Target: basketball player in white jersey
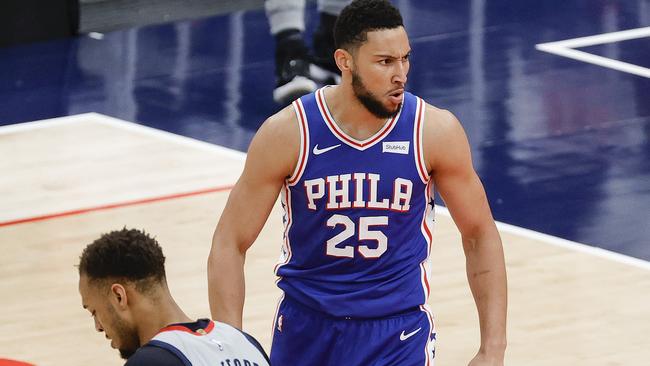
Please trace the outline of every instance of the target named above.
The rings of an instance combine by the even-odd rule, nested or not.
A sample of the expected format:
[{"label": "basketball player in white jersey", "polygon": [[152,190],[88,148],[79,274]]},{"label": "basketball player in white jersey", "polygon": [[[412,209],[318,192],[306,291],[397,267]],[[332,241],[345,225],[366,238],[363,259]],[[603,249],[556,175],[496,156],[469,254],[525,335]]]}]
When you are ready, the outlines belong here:
[{"label": "basketball player in white jersey", "polygon": [[182,311],[171,296],[166,281],[162,249],[155,240],[142,231],[123,229],[103,235],[85,248],[81,256],[79,266],[79,288],[83,307],[91,313],[97,331],[104,332],[112,347],[118,350],[129,366],[269,366],[268,359],[258,342],[247,334],[226,324],[206,319],[192,320]]},{"label": "basketball player in white jersey", "polygon": [[506,340],[507,283],[502,245],[482,185],[472,165],[468,141],[458,120],[449,112],[430,105],[405,90],[411,49],[399,11],[386,0],[356,0],[341,11],[335,26],[335,60],[343,76],[340,85],[323,88],[302,97],[264,123],[252,141],[242,175],[232,191],[214,235],[208,266],[211,311],[215,318],[241,328],[244,297],[244,259],[280,193],[285,228],[280,261],[275,270],[283,294],[276,313],[270,360],[273,365],[430,366],[434,363],[435,325],[428,305],[430,289],[436,282],[429,276],[435,188],[443,198],[461,234],[466,259],[467,275],[478,311],[482,345],[468,365],[503,365]]}]

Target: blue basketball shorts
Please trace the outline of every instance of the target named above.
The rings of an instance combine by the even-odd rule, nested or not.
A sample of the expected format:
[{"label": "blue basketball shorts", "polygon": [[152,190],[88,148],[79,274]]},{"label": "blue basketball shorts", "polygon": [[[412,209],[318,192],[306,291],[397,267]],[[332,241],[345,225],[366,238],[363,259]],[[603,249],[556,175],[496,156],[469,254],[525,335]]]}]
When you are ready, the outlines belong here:
[{"label": "blue basketball shorts", "polygon": [[273,339],[270,358],[272,366],[306,366],[310,365],[327,366],[382,366],[386,365],[413,366],[433,366],[435,354],[435,340],[436,336],[434,322],[430,312],[423,305],[406,312],[388,317],[368,319],[334,318],[304,306],[286,297],[281,300],[274,321]]}]

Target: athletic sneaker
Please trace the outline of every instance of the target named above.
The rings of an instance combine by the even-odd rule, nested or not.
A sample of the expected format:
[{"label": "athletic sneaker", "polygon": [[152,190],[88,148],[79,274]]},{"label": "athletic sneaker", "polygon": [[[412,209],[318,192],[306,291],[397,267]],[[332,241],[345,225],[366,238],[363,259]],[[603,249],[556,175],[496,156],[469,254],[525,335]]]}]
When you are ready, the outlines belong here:
[{"label": "athletic sneaker", "polygon": [[310,72],[311,78],[319,83],[328,85],[339,84],[341,79],[340,74],[341,73],[336,64],[333,56],[335,49],[333,33],[333,29],[337,17],[326,13],[321,13],[319,24],[313,35],[313,45],[314,53],[310,67]]},{"label": "athletic sneaker", "polygon": [[314,81],[310,79],[310,66],[307,48],[300,32],[296,30],[289,30],[279,33],[276,37],[276,77],[277,85],[273,93],[273,97],[276,103],[283,105],[287,105],[301,96],[312,92],[316,90],[318,86]]},{"label": "athletic sneaker", "polygon": [[314,62],[309,65],[309,73],[311,79],[319,84],[326,85],[336,85],[340,84],[341,80],[340,73],[333,72],[329,69],[320,64]]}]

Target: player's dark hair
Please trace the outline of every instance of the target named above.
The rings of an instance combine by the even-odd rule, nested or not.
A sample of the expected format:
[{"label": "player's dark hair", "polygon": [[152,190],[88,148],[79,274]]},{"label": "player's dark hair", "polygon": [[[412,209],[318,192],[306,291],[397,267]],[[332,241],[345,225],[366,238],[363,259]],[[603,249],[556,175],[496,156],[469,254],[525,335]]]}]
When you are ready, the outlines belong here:
[{"label": "player's dark hair", "polygon": [[89,280],[100,280],[119,279],[134,282],[139,290],[145,290],[152,281],[163,282],[165,278],[164,264],[165,260],[162,249],[156,240],[143,231],[134,229],[123,228],[122,230],[114,231],[104,234],[85,248],[80,256],[79,269],[79,274],[88,276]]},{"label": "player's dark hair", "polygon": [[335,48],[342,48],[351,51],[357,48],[363,43],[367,41],[367,32],[385,29],[392,29],[403,26],[403,21],[399,10],[386,0],[355,0],[343,9],[336,22],[334,28]]}]

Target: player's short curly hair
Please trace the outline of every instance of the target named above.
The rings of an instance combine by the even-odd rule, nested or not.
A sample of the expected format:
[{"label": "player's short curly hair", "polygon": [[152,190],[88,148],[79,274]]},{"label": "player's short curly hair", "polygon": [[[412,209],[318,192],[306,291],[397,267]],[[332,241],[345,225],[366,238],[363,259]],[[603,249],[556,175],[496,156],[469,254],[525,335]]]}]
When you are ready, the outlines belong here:
[{"label": "player's short curly hair", "polygon": [[152,281],[163,282],[165,278],[165,270],[164,266],[165,260],[162,249],[156,240],[141,230],[124,228],[121,230],[113,231],[103,235],[85,248],[80,256],[79,269],[79,274],[87,276],[91,280],[97,281],[119,279],[144,285],[143,280],[148,283]]},{"label": "player's short curly hair", "polygon": [[392,29],[403,26],[403,21],[399,10],[386,0],[355,0],[343,9],[337,19],[334,29],[335,48],[341,48],[351,51],[357,48],[363,43],[367,41],[367,32],[372,31],[386,29]]}]

